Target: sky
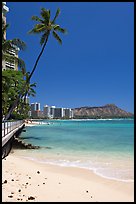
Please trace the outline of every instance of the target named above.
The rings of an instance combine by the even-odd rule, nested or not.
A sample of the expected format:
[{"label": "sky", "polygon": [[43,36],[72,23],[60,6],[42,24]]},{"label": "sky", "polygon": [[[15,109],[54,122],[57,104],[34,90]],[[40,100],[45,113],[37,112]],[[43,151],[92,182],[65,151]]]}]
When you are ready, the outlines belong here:
[{"label": "sky", "polygon": [[41,50],[40,39],[41,35],[31,35],[27,33],[34,27],[35,23],[31,18],[34,15],[40,17],[40,12],[42,7],[51,10],[51,19],[53,19],[57,9],[60,8],[61,12],[56,22],[58,24],[63,28],[67,29],[67,34],[59,34],[62,40],[62,46],[50,35],[44,52],[40,60],[32,78],[31,83],[37,82],[36,92],[36,96],[30,98],[30,103],[39,102],[42,110],[44,105],[69,108],[73,108],[87,106],[103,106],[107,104],[114,104],[125,111],[134,112],[134,2],[6,2],[10,10],[7,14],[7,22],[10,26],[7,31],[7,39],[19,38],[26,43],[27,46],[25,51],[20,51],[18,56],[25,61],[27,71],[31,71],[37,58],[37,57]]}]

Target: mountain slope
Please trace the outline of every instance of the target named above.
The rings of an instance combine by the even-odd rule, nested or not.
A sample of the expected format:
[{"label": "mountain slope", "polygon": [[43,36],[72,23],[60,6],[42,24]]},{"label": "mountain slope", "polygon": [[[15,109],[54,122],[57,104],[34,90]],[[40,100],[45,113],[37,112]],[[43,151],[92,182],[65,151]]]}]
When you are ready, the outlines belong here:
[{"label": "mountain slope", "polygon": [[74,113],[74,117],[77,118],[128,118],[133,117],[135,116],[131,113],[125,111],[117,107],[116,105],[112,104],[106,104],[108,105],[97,107],[82,107],[73,109]]}]

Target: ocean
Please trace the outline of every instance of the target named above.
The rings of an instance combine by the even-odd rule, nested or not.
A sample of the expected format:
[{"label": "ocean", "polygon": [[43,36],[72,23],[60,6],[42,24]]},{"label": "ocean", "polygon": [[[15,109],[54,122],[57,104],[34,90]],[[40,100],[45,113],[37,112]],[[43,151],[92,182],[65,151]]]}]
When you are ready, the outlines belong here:
[{"label": "ocean", "polygon": [[34,126],[26,126],[26,132],[22,132],[20,136],[26,143],[30,143],[42,147],[39,149],[29,150],[18,150],[20,155],[28,159],[43,163],[68,167],[75,167],[88,169],[101,176],[106,178],[128,182],[134,182],[134,119],[96,119],[88,120],[37,120],[38,124]]}]

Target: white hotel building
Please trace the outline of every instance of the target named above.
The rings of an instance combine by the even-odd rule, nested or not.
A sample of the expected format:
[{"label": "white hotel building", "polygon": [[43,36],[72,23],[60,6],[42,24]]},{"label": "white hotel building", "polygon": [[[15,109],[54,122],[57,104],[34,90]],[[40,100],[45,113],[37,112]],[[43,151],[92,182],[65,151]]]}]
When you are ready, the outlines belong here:
[{"label": "white hotel building", "polygon": [[31,103],[31,117],[36,118],[45,118],[45,117],[50,119],[57,118],[55,119],[60,118],[73,118],[73,110],[69,108],[62,108],[54,106],[50,106],[46,105],[43,107],[43,111],[40,110],[40,103],[36,103],[38,102],[35,103]]},{"label": "white hotel building", "polygon": [[[2,60],[2,70],[9,70],[7,69],[14,70],[18,70],[18,65],[19,64],[15,63],[15,61],[9,62],[5,60]],[[6,15],[8,11],[9,13],[9,9],[6,5],[6,2],[2,2],[2,18],[6,25]],[[18,59],[18,54],[19,48],[17,46],[13,46],[13,48],[9,50],[8,51],[9,54],[17,57]],[[5,31],[4,37],[6,40],[6,33]]]},{"label": "white hotel building", "polygon": [[63,108],[52,106],[45,105],[44,107],[43,114],[45,117],[50,118],[65,118],[63,117],[68,118],[73,118],[73,110],[69,108]]}]

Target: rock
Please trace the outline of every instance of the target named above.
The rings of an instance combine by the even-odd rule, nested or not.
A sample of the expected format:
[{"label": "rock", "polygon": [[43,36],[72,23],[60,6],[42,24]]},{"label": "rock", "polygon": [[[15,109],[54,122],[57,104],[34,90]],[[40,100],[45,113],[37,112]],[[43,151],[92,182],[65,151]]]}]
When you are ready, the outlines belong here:
[{"label": "rock", "polygon": [[7,197],[11,198],[14,196],[10,195]]},{"label": "rock", "polygon": [[27,200],[34,200],[35,198],[36,197],[31,196],[27,198],[29,199]]},{"label": "rock", "polygon": [[35,146],[29,143],[30,144],[25,143],[22,139],[18,138],[14,138],[13,143],[13,148],[18,149],[37,149],[41,147],[39,146]]},{"label": "rock", "polygon": [[6,180],[2,183],[7,183],[7,180]]}]

